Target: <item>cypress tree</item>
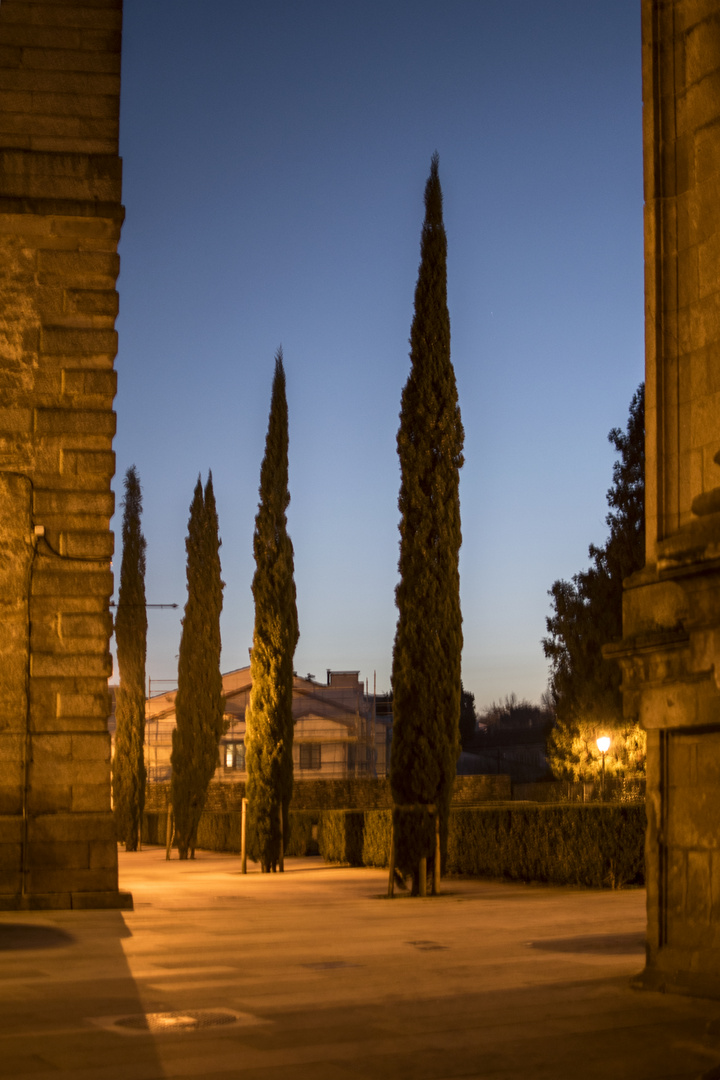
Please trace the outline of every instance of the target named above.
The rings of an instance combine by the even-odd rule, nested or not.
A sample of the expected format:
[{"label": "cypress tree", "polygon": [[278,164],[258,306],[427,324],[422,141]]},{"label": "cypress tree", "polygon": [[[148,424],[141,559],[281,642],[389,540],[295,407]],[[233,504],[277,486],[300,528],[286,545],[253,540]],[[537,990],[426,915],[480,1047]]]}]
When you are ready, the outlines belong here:
[{"label": "cypress tree", "polygon": [[123,548],[115,629],[119,675],[120,680],[116,698],[116,731],[113,764],[113,801],[117,835],[128,851],[137,851],[144,807],[146,775],[143,750],[145,718],[145,677],[147,626],[145,595],[146,542],[141,530],[142,496],[140,484],[135,465],[126,471],[124,482],[125,491],[122,530]]},{"label": "cypress tree", "polygon": [[252,686],[246,716],[246,751],[250,854],[260,861],[263,872],[276,869],[280,848],[280,812],[283,820],[283,837],[288,837],[288,812],[293,783],[292,747],[293,743],[292,695],[293,687],[293,657],[299,636],[292,541],[288,535],[286,512],[290,499],[288,488],[288,415],[282,352],[280,348],[276,357],[269,422],[260,478],[260,501],[255,523],[254,552],[256,567],[253,582],[255,617],[251,663]]},{"label": "cypress tree", "polygon": [[218,518],[210,472],[204,491],[199,476],[191,505],[186,542],[187,560],[187,600],[183,617],[178,668],[178,689],[176,699],[176,726],[172,734],[172,803],[180,859],[194,858],[198,824],[209,785],[218,763],[218,748],[224,725],[224,700],[220,667],[220,620],[223,586],[219,554]]},{"label": "cypress tree", "polygon": [[418,859],[432,856],[434,849],[434,823],[431,813],[408,811],[408,806],[435,805],[440,816],[441,838],[445,849],[450,801],[459,748],[462,630],[459,591],[459,551],[461,543],[459,480],[464,436],[450,351],[450,325],[447,305],[446,242],[437,154],[433,156],[425,193],[425,216],[421,240],[421,255],[410,340],[411,371],[403,391],[397,444],[401,470],[399,582],[395,594],[399,612],[393,655],[393,737],[391,755],[391,784],[393,796],[396,864],[405,872],[413,873],[416,892]]}]

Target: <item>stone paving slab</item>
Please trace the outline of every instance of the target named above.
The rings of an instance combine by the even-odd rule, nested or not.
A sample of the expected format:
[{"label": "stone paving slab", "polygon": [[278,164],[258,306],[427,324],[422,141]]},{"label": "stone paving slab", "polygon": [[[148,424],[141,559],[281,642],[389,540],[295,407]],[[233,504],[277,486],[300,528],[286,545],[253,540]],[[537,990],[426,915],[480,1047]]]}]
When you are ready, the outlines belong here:
[{"label": "stone paving slab", "polygon": [[237,857],[200,852],[194,862],[165,861],[164,849],[150,848],[134,854],[120,853],[121,887],[134,893],[135,911],[0,912],[0,1080],[152,1080],[170,1078],[269,1080],[311,1077],[315,1080],[466,1080],[470,1078],[564,1080],[627,1077],[636,1080],[693,1080],[720,1066],[720,1002],[634,991],[629,980],[643,968],[644,891],[605,892],[460,880],[445,881],[441,898],[384,900],[386,876],[382,871],[325,866],[319,859],[289,859],[284,875],[241,874]]}]

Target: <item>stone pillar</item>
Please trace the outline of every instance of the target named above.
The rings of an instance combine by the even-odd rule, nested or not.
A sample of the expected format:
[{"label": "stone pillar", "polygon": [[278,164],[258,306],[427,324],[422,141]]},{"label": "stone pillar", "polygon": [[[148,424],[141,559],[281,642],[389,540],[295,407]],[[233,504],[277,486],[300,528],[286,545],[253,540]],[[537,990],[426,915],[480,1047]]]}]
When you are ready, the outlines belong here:
[{"label": "stone pillar", "polygon": [[118,244],[123,216],[118,135],[122,0],[1,0],[0,11],[0,656],[0,908],[128,907],[132,898],[117,891],[117,849],[110,807],[109,655],[113,496],[112,492],[116,337]]},{"label": "stone pillar", "polygon": [[640,720],[648,734],[648,829],[646,843],[648,926],[647,965],[641,982],[651,988],[720,996],[720,0],[642,0],[643,56],[646,310],[646,567],[625,582],[623,642],[605,651],[621,661],[626,714]]}]

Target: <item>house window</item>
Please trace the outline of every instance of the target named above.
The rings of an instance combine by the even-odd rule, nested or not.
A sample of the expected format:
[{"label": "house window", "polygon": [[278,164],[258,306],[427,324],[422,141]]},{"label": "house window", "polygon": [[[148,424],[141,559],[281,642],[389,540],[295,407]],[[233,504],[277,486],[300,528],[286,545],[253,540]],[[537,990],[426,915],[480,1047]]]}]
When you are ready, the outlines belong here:
[{"label": "house window", "polygon": [[299,747],[300,756],[299,759],[300,769],[313,770],[319,770],[321,767],[321,744],[311,743],[301,743]]},{"label": "house window", "polygon": [[238,741],[240,742],[224,743],[224,765],[226,769],[236,769],[241,771],[245,771],[245,750],[244,741]]}]

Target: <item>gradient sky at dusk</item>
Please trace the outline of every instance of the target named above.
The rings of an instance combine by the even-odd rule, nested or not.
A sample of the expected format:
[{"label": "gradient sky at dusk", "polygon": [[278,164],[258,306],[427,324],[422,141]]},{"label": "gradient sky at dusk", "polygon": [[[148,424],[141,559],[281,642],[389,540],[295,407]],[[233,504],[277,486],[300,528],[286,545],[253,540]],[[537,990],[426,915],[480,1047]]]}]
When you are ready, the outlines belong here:
[{"label": "gradient sky at dusk", "polygon": [[462,489],[461,593],[464,621],[463,679],[480,707],[510,692],[538,701],[548,679],[542,645],[550,584],[587,566],[587,544],[603,541],[613,457],[606,433],[626,423],[629,401],[643,375],[643,302],[640,5],[634,0],[369,0],[277,0],[125,0],[120,140],[124,166],[117,399],[116,586],[119,578],[122,477],[134,462],[144,491],[148,602],[178,602],[178,611],[150,610],[147,673],[154,680],[175,678],[185,584],[184,534],[197,472],[213,471],[223,545],[223,671],[246,665],[252,637],[252,536],[276,348],[284,349],[290,421],[290,531],[294,544],[300,632],[294,667],[324,679],[325,668],[356,669],[388,690],[396,615],[399,473],[395,446],[400,397],[409,370],[408,345],[423,212],[423,191],[433,151],[438,150],[445,203],[452,352],[466,437]]}]

